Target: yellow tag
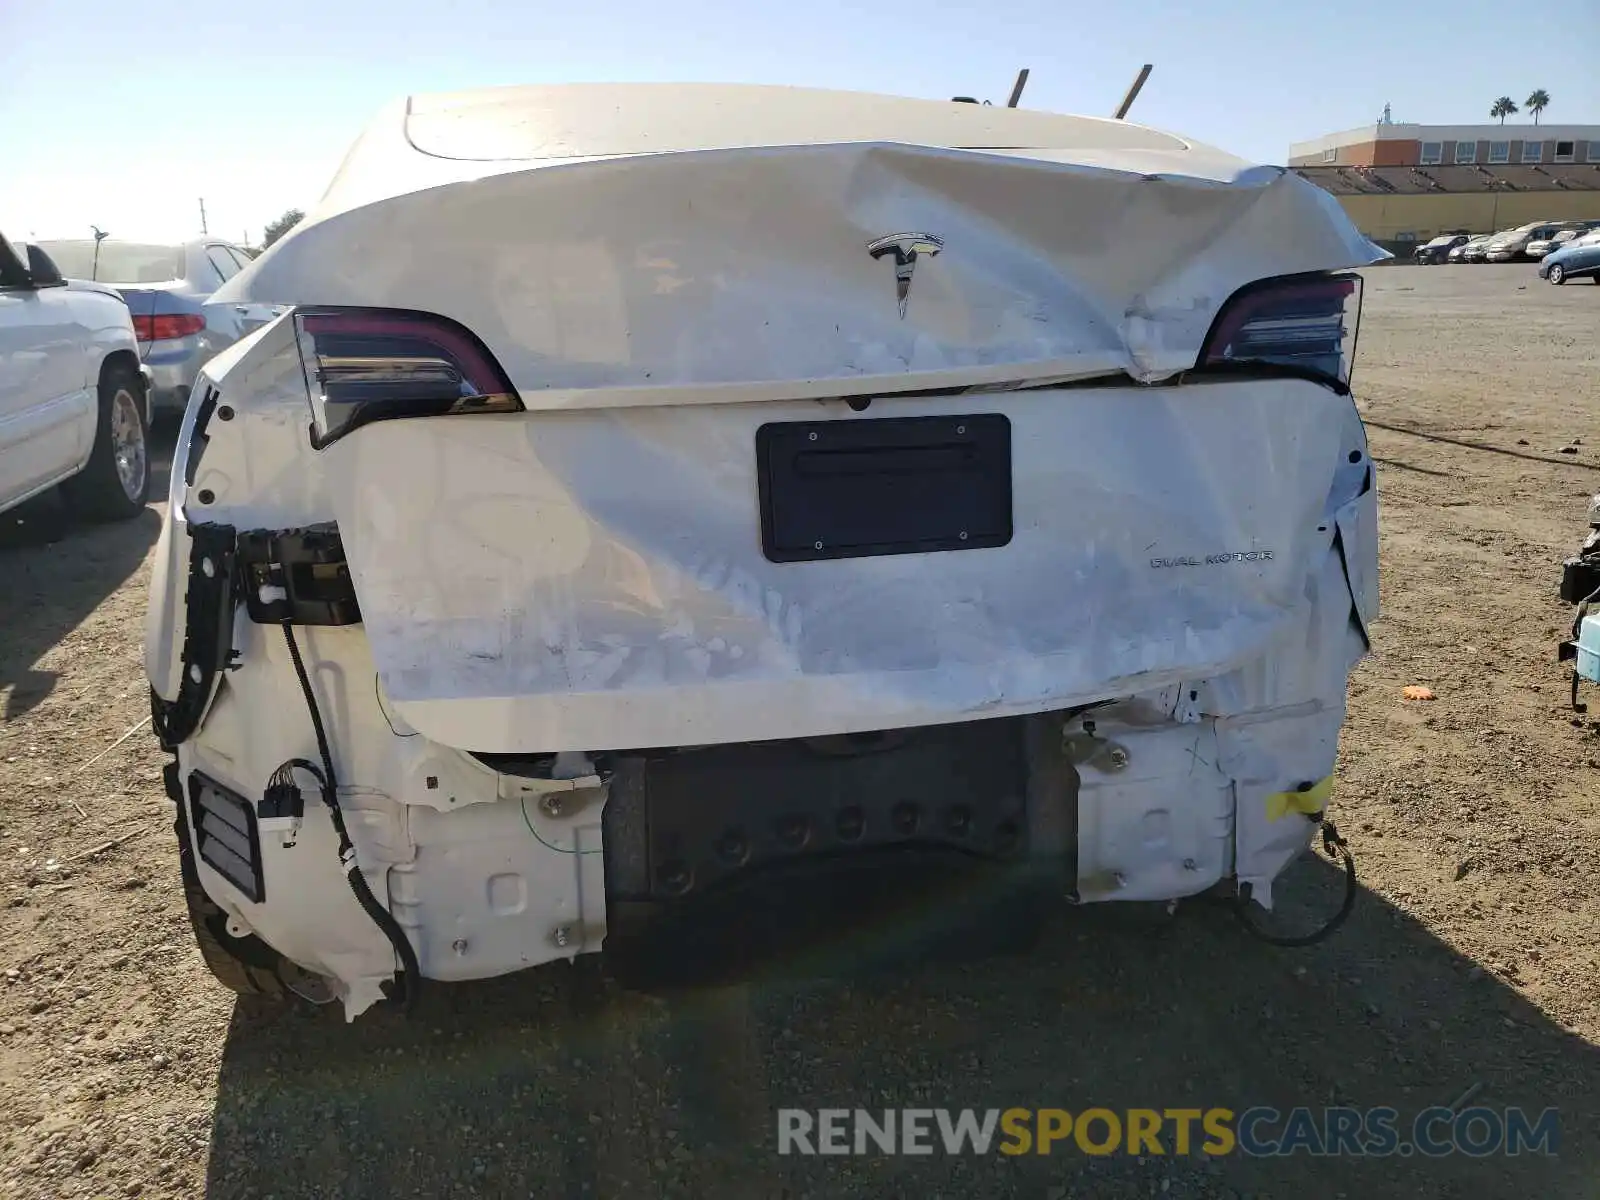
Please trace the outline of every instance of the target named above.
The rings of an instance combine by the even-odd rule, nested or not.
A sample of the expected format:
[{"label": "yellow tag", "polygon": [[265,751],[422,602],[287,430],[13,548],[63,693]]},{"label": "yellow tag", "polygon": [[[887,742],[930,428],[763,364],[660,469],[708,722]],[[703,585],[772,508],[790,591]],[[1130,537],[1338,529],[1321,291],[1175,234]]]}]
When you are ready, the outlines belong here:
[{"label": "yellow tag", "polygon": [[1277,821],[1291,811],[1307,816],[1312,816],[1325,811],[1330,798],[1333,778],[1331,773],[1306,790],[1285,791],[1269,794],[1266,798],[1266,814],[1269,822]]}]

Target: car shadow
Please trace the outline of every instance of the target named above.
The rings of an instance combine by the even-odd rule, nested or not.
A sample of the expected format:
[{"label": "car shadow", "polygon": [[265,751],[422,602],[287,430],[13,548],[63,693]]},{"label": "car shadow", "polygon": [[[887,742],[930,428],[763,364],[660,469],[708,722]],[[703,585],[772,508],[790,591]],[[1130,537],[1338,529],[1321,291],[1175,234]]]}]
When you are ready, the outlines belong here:
[{"label": "car shadow", "polygon": [[141,567],[160,533],[160,516],[154,505],[166,497],[175,429],[158,425],[151,435],[151,505],[131,520],[97,524],[82,522],[74,516],[55,489],[0,516],[0,608],[0,718],[11,720],[31,710],[53,692],[59,673],[36,667],[44,655]]},{"label": "car shadow", "polygon": [[[1379,896],[1364,890],[1348,925],[1313,950],[1283,950],[1253,939],[1222,905],[1195,903],[1172,916],[1125,905],[1067,911],[1031,956],[923,969],[888,980],[755,985],[664,1000],[619,992],[584,961],[469,985],[431,985],[410,1018],[376,1010],[347,1026],[336,1011],[286,1010],[240,1001],[227,1034],[211,1137],[207,1196],[941,1197],[1572,1196],[1593,1194],[1600,1093],[1600,1052]],[[1088,1155],[1067,1139],[1046,1155],[811,1156],[778,1154],[779,1108],[1106,1108],[1395,1107],[1402,1136],[1422,1108],[1470,1105],[1560,1111],[1559,1154],[1341,1157],[1176,1154],[1169,1127],[1163,1153]],[[1343,876],[1309,854],[1286,875],[1277,920],[1302,924],[1337,905]]]}]

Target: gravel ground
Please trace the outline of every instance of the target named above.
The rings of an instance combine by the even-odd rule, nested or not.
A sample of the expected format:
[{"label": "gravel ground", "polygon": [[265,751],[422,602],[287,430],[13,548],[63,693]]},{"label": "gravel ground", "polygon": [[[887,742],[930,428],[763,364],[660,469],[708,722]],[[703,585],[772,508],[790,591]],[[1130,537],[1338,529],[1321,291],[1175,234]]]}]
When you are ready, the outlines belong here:
[{"label": "gravel ground", "polygon": [[[0,519],[0,1196],[17,1197],[703,1196],[708,1197],[1600,1197],[1600,897],[1600,725],[1569,713],[1553,650],[1571,615],[1554,597],[1560,562],[1581,540],[1586,497],[1599,486],[1600,287],[1547,287],[1521,267],[1379,269],[1370,273],[1356,384],[1381,472],[1383,616],[1373,656],[1354,677],[1335,806],[1361,865],[1364,892],[1350,926],[1321,948],[1283,952],[1250,939],[1218,908],[1064,913],[1035,954],[868,984],[761,985],[663,1001],[621,993],[586,967],[558,967],[474,986],[434,987],[410,1022],[378,1012],[347,1028],[335,1013],[238,1005],[205,972],[187,930],[154,741],[143,727],[108,751],[147,714],[139,644],[156,513],[117,528],[76,528],[47,500]],[[1562,1110],[1558,1158],[1092,1158],[1062,1147],[1049,1157],[799,1158],[775,1153],[778,1107],[1209,1107],[1448,1104],[1476,1084],[1479,1104]],[[1296,905],[1328,902],[1339,884],[1327,861],[1307,857],[1290,879]],[[1433,703],[1404,703],[1406,684],[1432,687]]]}]

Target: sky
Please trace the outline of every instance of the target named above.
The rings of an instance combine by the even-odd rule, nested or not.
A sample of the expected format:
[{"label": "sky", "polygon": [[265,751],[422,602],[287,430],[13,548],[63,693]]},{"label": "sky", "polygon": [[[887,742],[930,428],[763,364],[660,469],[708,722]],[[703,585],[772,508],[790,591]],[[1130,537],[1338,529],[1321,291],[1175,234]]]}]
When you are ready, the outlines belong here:
[{"label": "sky", "polygon": [[577,81],[709,81],[811,85],[947,99],[957,94],[1004,102],[1019,67],[1031,69],[1023,107],[1109,116],[1144,61],[1156,66],[1131,117],[1259,161],[1283,162],[1290,143],[1373,122],[1390,102],[1396,122],[1473,123],[1504,93],[1519,101],[1540,86],[1552,95],[1547,122],[1600,123],[1600,0],[1547,0],[1532,21],[1498,0],[1350,0],[1334,5],[1262,0],[809,0],[782,4],[720,0],[578,0],[557,6],[535,0],[334,0],[281,4],[164,0],[153,6],[118,0],[0,0],[0,230],[13,238],[87,236],[91,223],[122,239],[174,239],[199,234],[202,197],[211,234],[258,245],[263,226],[289,207],[313,208],[349,144],[382,104],[405,94],[488,85]]}]

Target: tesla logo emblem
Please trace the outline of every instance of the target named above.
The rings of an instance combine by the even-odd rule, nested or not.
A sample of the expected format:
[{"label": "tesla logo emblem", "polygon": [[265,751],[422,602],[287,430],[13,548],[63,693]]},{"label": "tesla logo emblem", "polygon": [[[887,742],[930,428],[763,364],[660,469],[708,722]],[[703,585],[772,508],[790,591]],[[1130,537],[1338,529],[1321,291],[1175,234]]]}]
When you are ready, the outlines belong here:
[{"label": "tesla logo emblem", "polygon": [[893,255],[895,266],[896,291],[900,316],[903,320],[906,315],[910,286],[919,253],[931,257],[938,254],[943,246],[942,238],[926,233],[896,233],[874,240],[866,247],[874,259],[880,259],[887,255]]}]

